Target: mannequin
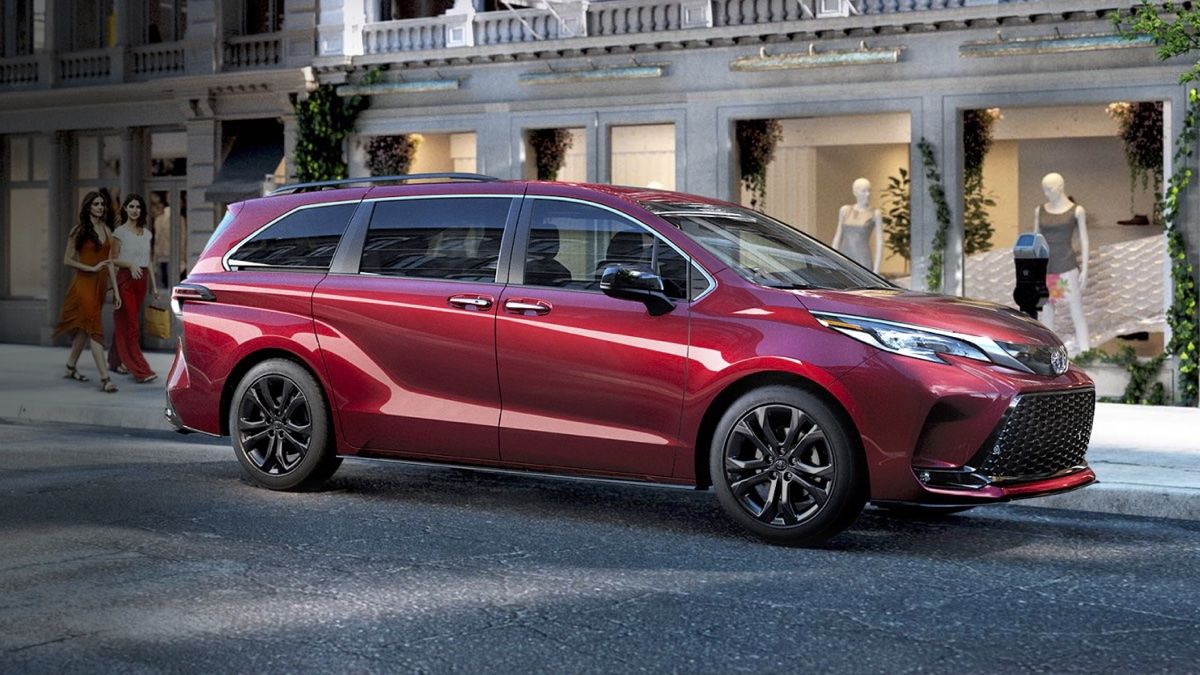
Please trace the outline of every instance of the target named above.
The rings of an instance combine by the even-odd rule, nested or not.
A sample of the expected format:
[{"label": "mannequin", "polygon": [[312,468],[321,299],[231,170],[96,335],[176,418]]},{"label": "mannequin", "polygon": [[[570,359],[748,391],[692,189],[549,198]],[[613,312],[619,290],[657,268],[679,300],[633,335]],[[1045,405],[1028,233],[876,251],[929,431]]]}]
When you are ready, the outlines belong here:
[{"label": "mannequin", "polygon": [[[833,239],[832,246],[862,266],[878,274],[882,260],[883,244],[882,215],[879,209],[872,209],[869,205],[871,193],[871,183],[865,178],[857,178],[851,186],[855,199],[855,204],[844,205],[839,209],[837,228]],[[872,233],[876,236],[873,260],[868,248]]]},{"label": "mannequin", "polygon": [[[1075,331],[1076,343],[1074,354],[1090,348],[1088,330],[1083,311],[1082,294],[1086,286],[1089,261],[1088,240],[1085,208],[1074,203],[1066,194],[1064,178],[1058,173],[1048,173],[1041,182],[1046,201],[1034,211],[1034,232],[1040,232],[1045,237],[1050,250],[1047,272],[1047,285],[1051,291],[1051,302],[1046,305],[1041,314],[1041,321],[1052,330],[1055,316],[1055,299],[1066,299]],[[1077,257],[1072,247],[1072,239],[1077,232],[1081,254]]]}]

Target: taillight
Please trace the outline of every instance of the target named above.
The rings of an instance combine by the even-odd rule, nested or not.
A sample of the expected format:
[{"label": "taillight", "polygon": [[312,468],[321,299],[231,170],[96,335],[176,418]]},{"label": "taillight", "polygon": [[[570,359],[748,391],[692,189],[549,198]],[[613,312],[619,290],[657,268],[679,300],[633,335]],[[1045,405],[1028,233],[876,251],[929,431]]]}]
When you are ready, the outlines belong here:
[{"label": "taillight", "polygon": [[172,288],[171,305],[172,312],[177,316],[182,316],[183,308],[184,301],[200,301],[209,302],[217,300],[215,294],[207,288],[201,285],[195,284],[182,283]]}]

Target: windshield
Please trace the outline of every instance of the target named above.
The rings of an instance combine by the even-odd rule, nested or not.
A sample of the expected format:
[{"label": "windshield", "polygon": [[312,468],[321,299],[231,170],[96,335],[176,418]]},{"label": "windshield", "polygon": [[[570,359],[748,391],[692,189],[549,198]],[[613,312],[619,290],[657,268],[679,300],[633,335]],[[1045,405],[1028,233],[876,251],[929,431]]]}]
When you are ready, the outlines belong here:
[{"label": "windshield", "polygon": [[735,206],[670,202],[643,202],[643,206],[665,219],[745,278],[759,285],[776,288],[823,288],[841,290],[868,288],[895,288],[890,282],[872,273],[819,241],[763,214]]}]

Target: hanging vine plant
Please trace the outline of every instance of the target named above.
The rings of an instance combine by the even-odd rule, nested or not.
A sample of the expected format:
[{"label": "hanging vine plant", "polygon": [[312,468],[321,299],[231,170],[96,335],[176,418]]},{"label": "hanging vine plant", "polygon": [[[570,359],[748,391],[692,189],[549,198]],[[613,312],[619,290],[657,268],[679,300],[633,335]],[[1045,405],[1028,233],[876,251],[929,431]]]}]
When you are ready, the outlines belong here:
[{"label": "hanging vine plant", "polygon": [[1155,213],[1161,212],[1163,137],[1163,102],[1121,102],[1110,104],[1106,109],[1109,115],[1118,122],[1119,132],[1130,173],[1130,214],[1134,215],[1134,199],[1139,188],[1143,191],[1151,188],[1155,197]]},{"label": "hanging vine plant", "polygon": [[908,171],[901,166],[897,175],[890,176],[883,192],[887,202],[887,209],[883,219],[887,247],[892,253],[901,257],[907,264],[911,259],[911,183]]},{"label": "hanging vine plant", "polygon": [[927,267],[925,280],[927,290],[931,292],[941,292],[944,258],[952,215],[945,193],[941,174],[934,153],[933,146],[923,137],[917,145],[922,156],[929,194],[934,203],[937,226],[931,246],[931,251],[927,259]]},{"label": "hanging vine plant", "polygon": [[778,119],[759,119],[755,120],[740,120],[736,122],[735,134],[740,156],[741,185],[751,194],[751,208],[758,209],[765,207],[767,170],[783,137],[782,125]]},{"label": "hanging vine plant", "polygon": [[[335,85],[326,83],[320,85],[303,100],[297,101],[294,107],[297,123],[297,137],[294,160],[298,179],[302,182],[336,180],[348,177],[348,169],[344,149],[344,141],[353,130],[356,118],[369,104],[368,98],[360,95],[343,98],[337,94]],[[382,71],[377,68],[367,72],[361,80],[361,84],[372,84],[380,79]]]},{"label": "hanging vine plant", "polygon": [[988,209],[997,206],[993,196],[985,190],[983,172],[985,159],[993,144],[993,131],[995,123],[1000,117],[999,108],[969,110],[963,111],[964,181],[963,203],[964,251],[967,255],[991,250],[994,231]]},{"label": "hanging vine plant", "polygon": [[568,129],[536,129],[528,131],[528,139],[534,154],[537,180],[546,181],[554,181],[565,164],[567,153],[573,145],[573,138]]},{"label": "hanging vine plant", "polygon": [[372,176],[391,176],[408,174],[421,141],[421,137],[417,134],[404,134],[400,135],[375,136],[366,145],[367,156],[367,166]]}]

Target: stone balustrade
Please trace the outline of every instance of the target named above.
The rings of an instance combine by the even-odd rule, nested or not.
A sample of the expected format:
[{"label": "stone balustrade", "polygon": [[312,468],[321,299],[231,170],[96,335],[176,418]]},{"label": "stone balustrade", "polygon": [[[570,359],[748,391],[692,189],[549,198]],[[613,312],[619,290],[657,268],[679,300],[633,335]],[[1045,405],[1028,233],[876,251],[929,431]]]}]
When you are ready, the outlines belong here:
[{"label": "stone balustrade", "polygon": [[368,24],[363,27],[363,46],[365,54],[375,54],[438,49],[446,46],[446,31],[449,21],[444,17],[436,17],[428,19],[393,21]]},{"label": "stone balustrade", "polygon": [[228,38],[224,43],[223,50],[222,69],[227,70],[240,70],[266,68],[278,66],[282,59],[282,40],[279,34],[263,34]]},{"label": "stone balustrade", "polygon": [[0,87],[19,87],[35,85],[39,83],[42,58],[36,55],[0,59]]},{"label": "stone balustrade", "polygon": [[142,78],[182,74],[185,70],[185,51],[182,43],[162,43],[129,48],[129,71],[132,76]]},{"label": "stone balustrade", "polygon": [[92,84],[111,80],[113,66],[112,51],[107,49],[101,49],[67,53],[59,56],[57,65],[59,81],[65,84]]},{"label": "stone balustrade", "polygon": [[587,4],[555,3],[554,10],[538,8],[483,12],[467,15],[453,13],[437,17],[380,22],[366,25],[363,30],[365,54],[378,54],[424,51],[466,46],[479,46],[581,37],[619,36],[701,28],[715,28],[786,22],[841,16],[895,14],[919,11],[953,9],[975,5],[1026,2],[1031,0],[672,0],[600,0]]}]

